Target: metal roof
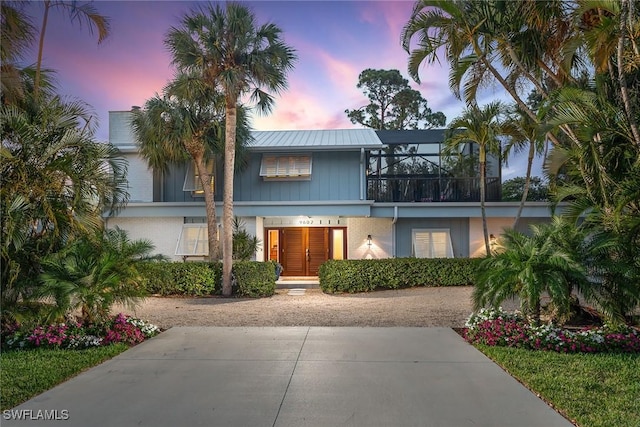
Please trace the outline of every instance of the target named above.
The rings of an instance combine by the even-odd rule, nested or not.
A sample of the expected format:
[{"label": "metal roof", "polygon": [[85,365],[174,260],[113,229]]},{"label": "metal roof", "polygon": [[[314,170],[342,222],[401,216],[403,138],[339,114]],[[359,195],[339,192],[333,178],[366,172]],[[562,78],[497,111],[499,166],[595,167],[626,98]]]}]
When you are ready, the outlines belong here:
[{"label": "metal roof", "polygon": [[444,141],[446,129],[421,129],[419,130],[378,130],[376,133],[382,142],[389,145],[398,144],[440,143]]},{"label": "metal roof", "polygon": [[383,145],[376,133],[373,129],[340,129],[338,130],[298,130],[276,131],[253,131],[252,134],[255,140],[250,143],[249,149],[253,151],[280,151],[303,150],[312,150],[316,151],[325,150],[359,150],[360,148],[371,149],[379,149]]}]

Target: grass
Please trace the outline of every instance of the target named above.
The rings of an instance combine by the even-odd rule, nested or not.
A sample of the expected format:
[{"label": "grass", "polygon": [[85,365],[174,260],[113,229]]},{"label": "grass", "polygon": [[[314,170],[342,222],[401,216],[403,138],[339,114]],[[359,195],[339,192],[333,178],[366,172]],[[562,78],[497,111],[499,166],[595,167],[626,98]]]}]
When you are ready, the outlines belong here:
[{"label": "grass", "polygon": [[0,410],[10,409],[72,377],[85,370],[115,356],[128,348],[126,344],[116,344],[102,347],[97,347],[81,350],[63,350],[41,349],[8,351],[0,353]]},{"label": "grass", "polygon": [[501,366],[509,373],[547,401],[568,418],[581,427],[640,427],[640,354],[564,354],[560,353],[478,345],[477,348]]}]

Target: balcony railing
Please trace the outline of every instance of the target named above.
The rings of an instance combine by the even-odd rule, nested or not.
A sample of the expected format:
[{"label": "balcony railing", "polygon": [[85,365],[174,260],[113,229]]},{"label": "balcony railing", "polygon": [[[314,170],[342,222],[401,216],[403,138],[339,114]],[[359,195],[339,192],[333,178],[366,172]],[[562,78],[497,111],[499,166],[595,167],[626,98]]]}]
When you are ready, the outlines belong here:
[{"label": "balcony railing", "polygon": [[[379,202],[480,202],[480,178],[450,178],[403,176],[405,177],[382,177],[368,176],[367,181],[367,199]],[[501,182],[499,177],[487,177],[485,201],[501,201]]]}]

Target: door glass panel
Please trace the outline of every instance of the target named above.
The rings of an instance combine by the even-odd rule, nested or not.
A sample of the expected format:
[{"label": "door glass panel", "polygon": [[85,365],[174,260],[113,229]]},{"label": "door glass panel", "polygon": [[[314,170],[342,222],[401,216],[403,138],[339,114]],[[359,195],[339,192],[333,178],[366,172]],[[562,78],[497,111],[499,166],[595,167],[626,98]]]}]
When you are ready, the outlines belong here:
[{"label": "door glass panel", "polygon": [[279,230],[268,230],[268,249],[269,247],[268,255],[268,259],[279,262],[279,250],[278,252],[279,244]]},{"label": "door glass panel", "polygon": [[332,259],[339,260],[344,259],[344,229],[332,229]]}]

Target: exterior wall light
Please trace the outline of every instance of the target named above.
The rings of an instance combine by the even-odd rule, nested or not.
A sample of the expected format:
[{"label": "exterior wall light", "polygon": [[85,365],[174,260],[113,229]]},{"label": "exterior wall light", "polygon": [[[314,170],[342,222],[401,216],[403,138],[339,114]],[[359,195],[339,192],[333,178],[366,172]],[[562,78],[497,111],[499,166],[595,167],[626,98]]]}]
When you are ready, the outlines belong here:
[{"label": "exterior wall light", "polygon": [[370,248],[372,245],[372,237],[370,233],[367,237],[367,244]]}]

